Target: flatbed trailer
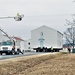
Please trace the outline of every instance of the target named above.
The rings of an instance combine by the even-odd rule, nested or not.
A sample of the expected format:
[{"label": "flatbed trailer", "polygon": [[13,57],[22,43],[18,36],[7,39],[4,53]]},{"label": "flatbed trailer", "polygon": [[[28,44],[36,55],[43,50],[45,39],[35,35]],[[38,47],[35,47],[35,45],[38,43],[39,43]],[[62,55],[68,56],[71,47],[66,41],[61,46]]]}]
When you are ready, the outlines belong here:
[{"label": "flatbed trailer", "polygon": [[53,48],[53,50],[51,51],[51,48],[43,47],[44,48],[39,47],[38,48],[34,48],[32,49],[37,51],[35,52],[54,52],[58,52],[64,48]]}]

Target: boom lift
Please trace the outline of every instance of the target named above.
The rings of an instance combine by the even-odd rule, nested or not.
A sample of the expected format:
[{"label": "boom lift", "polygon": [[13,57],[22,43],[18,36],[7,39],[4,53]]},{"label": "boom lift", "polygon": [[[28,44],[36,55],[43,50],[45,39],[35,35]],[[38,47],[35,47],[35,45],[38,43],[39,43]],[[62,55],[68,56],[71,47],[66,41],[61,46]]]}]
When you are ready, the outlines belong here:
[{"label": "boom lift", "polygon": [[[0,52],[1,56],[3,53],[10,54],[17,54],[22,53],[23,54],[19,48],[16,50],[15,47],[15,40],[11,37],[9,37],[7,33],[0,28],[0,31],[4,33],[7,38],[8,36],[9,40],[1,42],[1,47]],[[13,17],[7,16],[9,17],[0,17],[0,19],[2,19],[13,18],[17,21],[21,21],[24,16],[25,15],[19,15],[19,13],[17,13],[17,16]]]}]

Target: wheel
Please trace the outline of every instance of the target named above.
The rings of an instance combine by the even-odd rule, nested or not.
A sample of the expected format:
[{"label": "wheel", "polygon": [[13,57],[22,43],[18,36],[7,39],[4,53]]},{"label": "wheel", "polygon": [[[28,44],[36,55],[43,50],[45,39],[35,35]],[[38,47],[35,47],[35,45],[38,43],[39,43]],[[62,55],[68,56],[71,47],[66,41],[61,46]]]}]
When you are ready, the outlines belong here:
[{"label": "wheel", "polygon": [[9,53],[12,55],[16,54],[12,51],[12,52]]},{"label": "wheel", "polygon": [[3,54],[1,53],[0,53],[1,56]]}]

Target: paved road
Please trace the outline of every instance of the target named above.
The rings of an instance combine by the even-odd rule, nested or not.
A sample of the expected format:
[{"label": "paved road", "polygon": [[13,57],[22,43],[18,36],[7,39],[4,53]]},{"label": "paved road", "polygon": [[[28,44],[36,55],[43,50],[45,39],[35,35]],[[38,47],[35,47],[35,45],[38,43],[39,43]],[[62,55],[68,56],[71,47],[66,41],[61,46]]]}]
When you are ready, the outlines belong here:
[{"label": "paved road", "polygon": [[24,56],[34,55],[41,54],[46,54],[46,52],[25,52],[24,54],[14,55],[0,55],[0,60],[2,60],[12,58]]}]

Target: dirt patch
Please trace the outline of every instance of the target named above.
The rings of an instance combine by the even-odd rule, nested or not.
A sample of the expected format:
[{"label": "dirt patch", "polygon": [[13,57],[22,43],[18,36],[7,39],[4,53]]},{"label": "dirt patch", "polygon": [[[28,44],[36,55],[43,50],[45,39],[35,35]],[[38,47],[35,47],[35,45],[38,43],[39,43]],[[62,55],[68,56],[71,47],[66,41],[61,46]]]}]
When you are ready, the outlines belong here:
[{"label": "dirt patch", "polygon": [[68,54],[56,53],[58,54],[53,54],[41,55],[37,56],[39,55],[33,56],[35,55],[27,57],[22,57],[10,59],[6,60],[0,61],[0,75],[75,75],[75,54]]}]

